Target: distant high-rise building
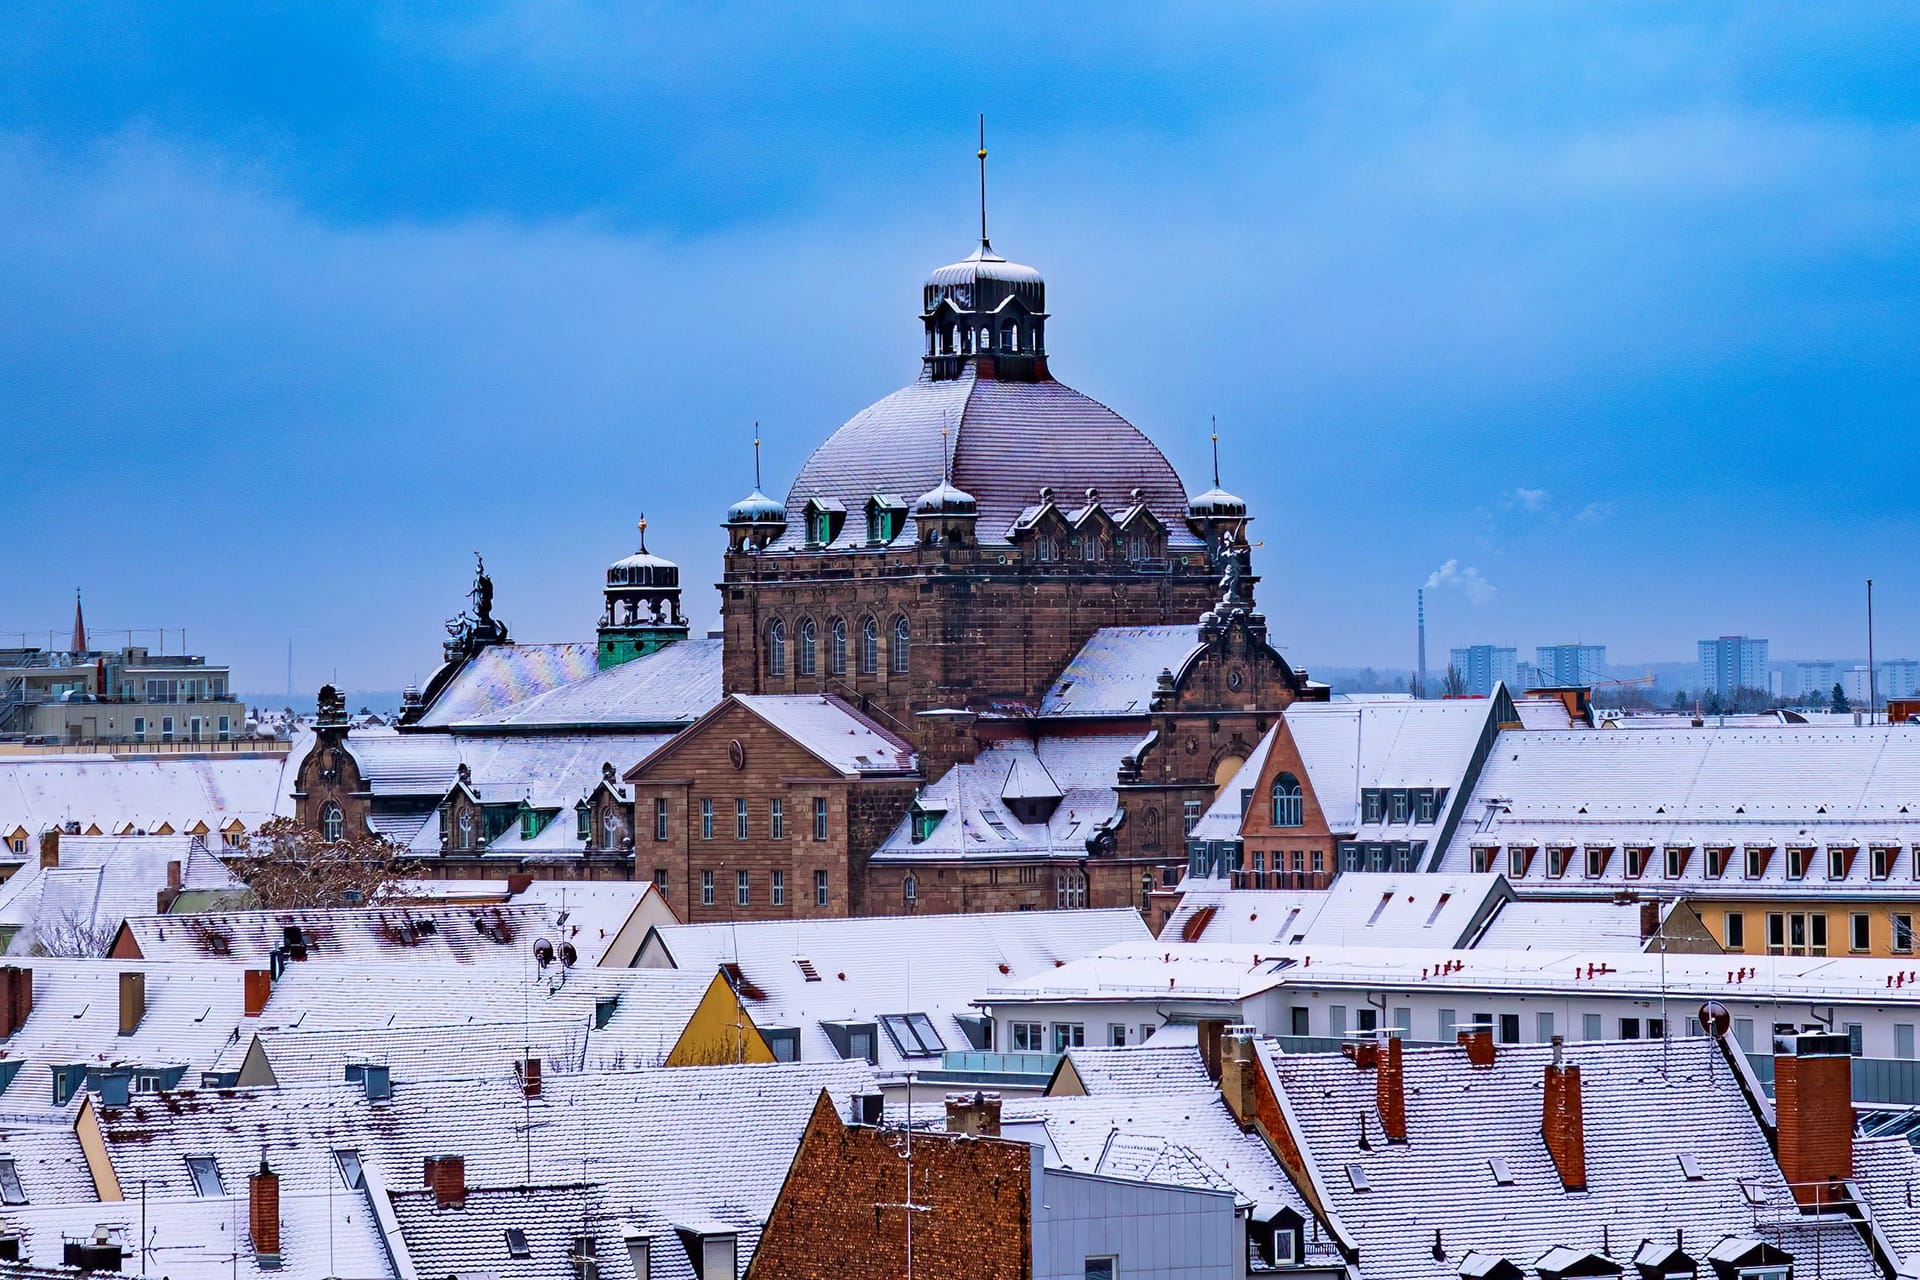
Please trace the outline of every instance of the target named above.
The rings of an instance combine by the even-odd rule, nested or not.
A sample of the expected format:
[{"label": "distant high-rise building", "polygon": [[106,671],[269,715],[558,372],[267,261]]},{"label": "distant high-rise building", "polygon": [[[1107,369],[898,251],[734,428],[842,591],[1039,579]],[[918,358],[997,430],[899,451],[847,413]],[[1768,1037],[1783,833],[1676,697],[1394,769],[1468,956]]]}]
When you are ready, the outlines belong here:
[{"label": "distant high-rise building", "polygon": [[1465,692],[1474,696],[1489,696],[1496,683],[1505,683],[1511,691],[1517,688],[1518,674],[1517,649],[1484,644],[1450,649],[1450,667],[1459,672],[1465,683]]},{"label": "distant high-rise building", "polygon": [[1698,643],[1700,686],[1702,692],[1729,695],[1738,689],[1768,690],[1768,640],[1740,636],[1723,636],[1716,640],[1703,640]]},{"label": "distant high-rise building", "polygon": [[1844,672],[1841,682],[1848,700],[1864,709],[1872,696],[1876,705],[1883,705],[1887,699],[1912,697],[1920,680],[1920,661],[1901,659],[1877,663],[1875,667],[1877,678],[1870,687],[1866,664],[1857,664]]},{"label": "distant high-rise building", "polygon": [[1803,661],[1795,664],[1787,690],[1789,696],[1802,697],[1813,694],[1829,695],[1834,686],[1840,679],[1840,669],[1837,663],[1828,661]]},{"label": "distant high-rise building", "polygon": [[1553,687],[1589,685],[1602,678],[1606,659],[1605,645],[1557,644],[1536,647],[1536,684],[1542,687]]}]

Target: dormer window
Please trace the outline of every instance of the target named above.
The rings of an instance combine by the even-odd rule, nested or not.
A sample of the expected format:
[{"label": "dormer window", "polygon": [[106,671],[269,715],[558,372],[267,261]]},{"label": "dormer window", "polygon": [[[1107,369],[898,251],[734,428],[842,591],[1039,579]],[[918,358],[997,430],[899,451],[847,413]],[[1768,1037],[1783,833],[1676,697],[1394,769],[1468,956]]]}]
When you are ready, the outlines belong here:
[{"label": "dormer window", "polygon": [[1059,559],[1058,545],[1052,536],[1043,534],[1036,541],[1035,557],[1036,561],[1049,562]]},{"label": "dormer window", "polygon": [[804,511],[807,544],[809,548],[820,549],[831,545],[839,535],[846,515],[844,506],[835,499],[816,497],[808,501]]},{"label": "dormer window", "polygon": [[866,540],[869,546],[880,546],[890,544],[901,532],[905,522],[906,504],[898,498],[876,494],[867,504],[866,514],[867,524]]}]

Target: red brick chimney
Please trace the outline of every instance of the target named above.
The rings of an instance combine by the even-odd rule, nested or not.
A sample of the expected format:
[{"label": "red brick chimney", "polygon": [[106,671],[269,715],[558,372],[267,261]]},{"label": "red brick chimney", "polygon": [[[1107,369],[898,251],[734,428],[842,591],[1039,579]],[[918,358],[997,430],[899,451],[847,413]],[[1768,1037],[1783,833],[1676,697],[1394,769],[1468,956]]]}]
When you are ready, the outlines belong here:
[{"label": "red brick chimney", "polygon": [[976,1092],[971,1094],[961,1093],[946,1095],[947,1130],[952,1133],[984,1137],[1000,1136],[1002,1103],[999,1093]]},{"label": "red brick chimney", "polygon": [[61,832],[57,827],[40,833],[40,867],[45,868],[54,868],[59,866],[59,848]]},{"label": "red brick chimney", "polygon": [[465,1198],[464,1157],[444,1155],[426,1157],[424,1161],[424,1182],[433,1190],[437,1207],[442,1209],[463,1208]]},{"label": "red brick chimney", "polygon": [[1204,1068],[1212,1080],[1219,1081],[1222,1076],[1222,1038],[1228,1025],[1226,1021],[1215,1019],[1204,1019],[1197,1022],[1198,1045]]},{"label": "red brick chimney", "polygon": [[1223,1100],[1240,1126],[1249,1129],[1255,1124],[1258,1107],[1258,1075],[1261,1069],[1255,1053],[1252,1028],[1236,1027],[1233,1033],[1223,1036],[1219,1042],[1220,1073],[1218,1078]]},{"label": "red brick chimney", "polygon": [[1777,1036],[1775,1040],[1775,1100],[1778,1164],[1795,1198],[1804,1207],[1832,1203],[1836,1196],[1828,1189],[1833,1181],[1852,1177],[1854,1116],[1851,1098],[1851,1037],[1819,1031]]},{"label": "red brick chimney", "polygon": [[1660,904],[1656,899],[1642,900],[1639,906],[1639,937],[1643,941],[1653,938],[1660,930]]},{"label": "red brick chimney", "polygon": [[166,914],[180,897],[182,890],[182,863],[177,860],[171,860],[167,863],[165,888],[156,893],[156,914]]},{"label": "red brick chimney", "polygon": [[0,966],[0,1038],[10,1037],[19,1031],[32,1011],[33,1003],[32,968],[10,965]]},{"label": "red brick chimney", "polygon": [[1407,1125],[1401,1040],[1382,1031],[1377,1038],[1376,1073],[1376,1099],[1383,1133],[1389,1143],[1404,1144],[1407,1140]]},{"label": "red brick chimney", "polygon": [[1492,1028],[1481,1026],[1470,1030],[1457,1032],[1457,1043],[1465,1048],[1470,1064],[1476,1067],[1491,1067],[1495,1063],[1496,1052]]},{"label": "red brick chimney", "polygon": [[1580,1069],[1562,1064],[1562,1037],[1553,1036],[1553,1060],[1545,1069],[1543,1097],[1542,1133],[1565,1190],[1584,1191],[1587,1185],[1585,1164]]},{"label": "red brick chimney", "polygon": [[258,1172],[249,1176],[249,1237],[255,1249],[259,1265],[264,1269],[277,1269],[280,1261],[280,1201],[278,1179],[263,1157]]},{"label": "red brick chimney", "polygon": [[272,971],[266,969],[249,969],[244,972],[244,1016],[254,1017],[263,1014],[271,994],[273,984]]}]

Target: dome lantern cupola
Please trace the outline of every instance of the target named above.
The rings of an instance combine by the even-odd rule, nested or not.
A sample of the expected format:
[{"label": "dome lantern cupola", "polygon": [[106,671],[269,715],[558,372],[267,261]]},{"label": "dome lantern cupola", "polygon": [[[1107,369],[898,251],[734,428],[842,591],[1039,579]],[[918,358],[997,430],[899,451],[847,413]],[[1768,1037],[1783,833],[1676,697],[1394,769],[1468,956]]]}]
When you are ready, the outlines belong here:
[{"label": "dome lantern cupola", "polygon": [[729,550],[736,552],[749,549],[759,551],[780,537],[788,523],[785,505],[762,492],[760,469],[760,443],[756,425],[756,437],[754,441],[754,486],[749,495],[728,508],[724,525],[729,531]]},{"label": "dome lantern cupola", "polygon": [[1223,489],[1220,482],[1217,422],[1211,436],[1213,459],[1213,483],[1210,489],[1191,498],[1187,507],[1186,518],[1189,528],[1206,542],[1217,559],[1221,553],[1224,542],[1234,537],[1244,538],[1246,526],[1249,522],[1248,507],[1243,499]]},{"label": "dome lantern cupola", "polygon": [[1046,309],[1044,280],[1036,269],[1010,261],[994,250],[986,231],[984,133],[980,149],[981,221],[979,246],[966,258],[934,270],[924,283],[922,316],[927,373],[934,381],[960,377],[971,365],[978,377],[1015,381],[1042,381],[1048,378],[1044,340]]},{"label": "dome lantern cupola", "polygon": [[597,664],[603,670],[655,651],[688,635],[688,625],[680,609],[679,565],[648,552],[645,542],[646,519],[639,520],[640,543],[637,552],[613,563],[606,572],[605,607],[598,627]]}]

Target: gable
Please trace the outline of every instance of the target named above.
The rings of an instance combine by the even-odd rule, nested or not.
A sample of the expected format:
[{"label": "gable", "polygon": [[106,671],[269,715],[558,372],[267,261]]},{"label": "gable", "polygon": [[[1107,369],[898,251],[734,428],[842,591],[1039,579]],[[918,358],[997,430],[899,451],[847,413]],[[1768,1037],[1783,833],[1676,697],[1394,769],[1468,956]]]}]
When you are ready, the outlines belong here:
[{"label": "gable", "polygon": [[692,1066],[775,1062],[773,1052],[755,1026],[743,1003],[722,975],[717,971],[684,1030],[664,1060],[665,1066]]}]

